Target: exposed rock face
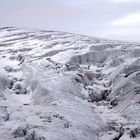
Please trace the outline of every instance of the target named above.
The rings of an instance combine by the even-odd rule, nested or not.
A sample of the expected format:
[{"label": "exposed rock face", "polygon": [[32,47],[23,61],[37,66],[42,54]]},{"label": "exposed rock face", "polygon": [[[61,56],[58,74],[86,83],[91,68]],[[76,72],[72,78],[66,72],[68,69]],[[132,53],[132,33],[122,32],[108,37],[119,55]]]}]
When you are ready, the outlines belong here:
[{"label": "exposed rock face", "polygon": [[1,140],[17,140],[75,140],[125,140],[131,138],[139,138],[140,120],[140,53],[140,44],[135,44],[125,43],[117,41],[111,41],[68,33],[49,31],[42,31],[22,29],[11,27],[0,28],[0,123],[2,124],[0,127],[0,132]]}]

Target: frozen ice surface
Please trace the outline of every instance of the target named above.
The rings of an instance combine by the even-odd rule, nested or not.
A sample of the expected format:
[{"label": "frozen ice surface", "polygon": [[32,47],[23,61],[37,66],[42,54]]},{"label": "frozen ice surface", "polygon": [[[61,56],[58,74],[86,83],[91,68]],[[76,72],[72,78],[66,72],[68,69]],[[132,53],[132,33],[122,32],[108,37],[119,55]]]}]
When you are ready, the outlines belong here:
[{"label": "frozen ice surface", "polygon": [[7,27],[5,28],[0,28],[0,136],[0,140],[83,140],[119,140],[140,139],[140,57],[140,44],[108,40],[63,32],[31,30],[27,29],[21,29],[13,27]]}]

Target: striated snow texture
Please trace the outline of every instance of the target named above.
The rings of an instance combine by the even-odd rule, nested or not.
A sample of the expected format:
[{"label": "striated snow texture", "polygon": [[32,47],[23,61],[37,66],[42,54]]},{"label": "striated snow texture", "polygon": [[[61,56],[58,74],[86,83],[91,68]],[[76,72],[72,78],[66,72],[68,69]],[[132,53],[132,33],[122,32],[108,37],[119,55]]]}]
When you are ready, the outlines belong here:
[{"label": "striated snow texture", "polygon": [[0,28],[0,140],[123,140],[140,139],[140,44],[135,44],[124,42],[107,40],[69,33],[53,31],[44,31],[23,29],[12,27],[7,27],[3,28]]}]

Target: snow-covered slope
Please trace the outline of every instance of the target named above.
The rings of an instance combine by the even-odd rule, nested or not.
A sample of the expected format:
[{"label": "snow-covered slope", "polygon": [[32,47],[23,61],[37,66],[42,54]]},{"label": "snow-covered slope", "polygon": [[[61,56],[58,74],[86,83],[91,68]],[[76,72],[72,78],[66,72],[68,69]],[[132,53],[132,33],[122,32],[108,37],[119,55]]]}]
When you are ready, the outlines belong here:
[{"label": "snow-covered slope", "polygon": [[64,140],[119,140],[140,139],[140,57],[140,45],[96,38],[80,35],[62,32],[48,31],[30,30],[11,27],[7,27],[5,28],[0,28],[0,125],[0,140]]}]

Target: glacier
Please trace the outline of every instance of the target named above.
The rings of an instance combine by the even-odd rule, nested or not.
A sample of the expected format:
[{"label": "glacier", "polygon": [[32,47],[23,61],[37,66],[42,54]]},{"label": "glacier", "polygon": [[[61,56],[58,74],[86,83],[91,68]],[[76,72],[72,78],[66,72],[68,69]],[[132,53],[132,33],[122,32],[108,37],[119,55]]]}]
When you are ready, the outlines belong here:
[{"label": "glacier", "polygon": [[64,32],[56,31],[49,31],[11,27],[0,28],[0,125],[0,140],[83,140],[123,140],[140,139],[140,56],[140,44],[111,40]]}]

